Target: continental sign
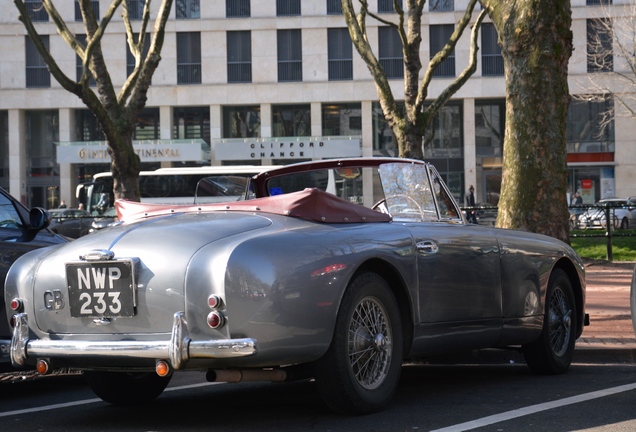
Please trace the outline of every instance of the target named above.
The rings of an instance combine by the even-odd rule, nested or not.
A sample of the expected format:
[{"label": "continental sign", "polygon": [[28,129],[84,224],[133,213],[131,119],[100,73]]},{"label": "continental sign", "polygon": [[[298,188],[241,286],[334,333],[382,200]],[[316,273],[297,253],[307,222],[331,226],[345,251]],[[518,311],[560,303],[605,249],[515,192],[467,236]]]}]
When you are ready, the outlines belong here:
[{"label": "continental sign", "polygon": [[[201,140],[155,140],[151,141],[133,141],[133,146],[135,153],[139,155],[141,162],[197,161],[205,160],[209,160],[209,149],[207,144]],[[58,143],[57,148],[57,163],[80,163],[84,164],[97,163],[109,163],[111,159],[105,142],[92,142],[88,143],[78,142],[72,143]]]}]

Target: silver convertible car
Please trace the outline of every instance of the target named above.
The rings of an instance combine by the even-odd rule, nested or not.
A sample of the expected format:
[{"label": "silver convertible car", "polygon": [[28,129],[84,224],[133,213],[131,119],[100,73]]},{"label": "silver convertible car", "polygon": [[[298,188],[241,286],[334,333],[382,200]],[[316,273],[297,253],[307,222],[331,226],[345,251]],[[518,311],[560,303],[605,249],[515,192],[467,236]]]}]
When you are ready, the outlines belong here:
[{"label": "silver convertible car", "polygon": [[575,343],[586,323],[584,265],[569,245],[546,236],[469,224],[433,165],[421,161],[391,158],[358,158],[293,164],[254,175],[241,201],[173,206],[117,201],[119,224],[80,238],[68,244],[29,253],[12,265],[6,281],[6,304],[13,327],[11,354],[14,365],[33,365],[43,374],[60,367],[81,369],[95,394],[112,405],[151,401],[162,393],[174,372],[204,370],[208,381],[234,382],[252,380],[283,381],[314,378],[323,399],[331,408],[344,413],[370,413],[386,407],[397,388],[403,360],[487,348],[520,349],[532,371],[544,374],[564,373],[571,364]]}]

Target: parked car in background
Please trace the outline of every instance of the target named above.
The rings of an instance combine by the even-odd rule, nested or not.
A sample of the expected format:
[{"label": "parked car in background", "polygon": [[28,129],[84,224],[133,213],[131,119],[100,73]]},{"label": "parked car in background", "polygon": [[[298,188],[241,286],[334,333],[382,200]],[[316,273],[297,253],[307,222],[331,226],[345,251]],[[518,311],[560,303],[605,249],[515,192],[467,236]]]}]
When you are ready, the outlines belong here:
[{"label": "parked car in background", "polygon": [[610,213],[617,222],[619,228],[622,229],[636,228],[636,197],[630,197],[628,198],[613,198],[603,199],[599,201],[599,205],[610,205]]},{"label": "parked car in background", "polygon": [[152,204],[117,200],[119,223],[58,248],[32,252],[14,264],[7,278],[7,313],[14,316],[12,359],[15,365],[34,365],[42,374],[63,367],[80,368],[93,391],[108,403],[125,405],[153,400],[162,393],[173,374],[185,370],[206,370],[208,381],[234,382],[252,380],[281,381],[314,378],[324,400],[332,409],[346,413],[370,413],[386,407],[397,388],[403,360],[486,348],[521,349],[531,370],[543,374],[564,373],[571,365],[576,340],[586,325],[584,264],[569,245],[546,236],[467,223],[434,165],[422,161],[394,158],[355,158],[294,164],[256,174],[246,185],[245,200],[184,205]]},{"label": "parked car in background", "polygon": [[106,210],[102,215],[93,217],[89,230],[89,233],[91,233],[105,228],[111,224],[116,222],[117,218],[116,211],[114,207],[113,207]]},{"label": "parked car in background", "polygon": [[78,238],[88,233],[94,218],[86,211],[78,209],[59,208],[49,210],[51,221],[50,229],[54,232],[74,239]]},{"label": "parked car in background", "polygon": [[583,229],[607,229],[606,218],[606,211],[609,210],[610,219],[612,223],[610,226],[614,229],[627,229],[636,227],[636,197],[631,197],[627,198],[610,198],[599,200],[595,205],[588,208],[582,213],[578,214],[576,227]]},{"label": "parked car in background", "polygon": [[9,353],[11,332],[6,312],[4,292],[4,283],[6,275],[12,263],[25,253],[38,248],[66,243],[67,239],[55,234],[45,227],[49,223],[48,216],[44,210],[35,208],[31,212],[1,187],[0,189],[0,278],[2,282],[0,300],[0,370],[5,370],[11,367]]}]

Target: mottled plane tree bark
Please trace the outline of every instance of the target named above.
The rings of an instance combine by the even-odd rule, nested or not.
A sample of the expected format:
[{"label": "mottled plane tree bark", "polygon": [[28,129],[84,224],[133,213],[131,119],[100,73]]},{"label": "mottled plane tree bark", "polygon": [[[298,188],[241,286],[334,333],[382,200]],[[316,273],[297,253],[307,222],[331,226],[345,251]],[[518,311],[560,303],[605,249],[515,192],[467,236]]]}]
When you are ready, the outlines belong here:
[{"label": "mottled plane tree bark", "polygon": [[[168,20],[173,0],[162,0],[151,32],[148,31],[151,0],[146,0],[138,29],[133,30],[129,16],[126,2],[122,0],[114,0],[110,5],[99,22],[94,14],[90,0],[78,0],[86,34],[85,44],[71,31],[55,7],[52,0],[43,0],[42,5],[55,25],[58,33],[68,45],[82,60],[82,74],[79,80],[72,79],[64,73],[47,49],[34,26],[23,0],[13,0],[19,12],[19,18],[53,77],[59,82],[64,89],[78,96],[97,119],[106,138],[111,159],[111,167],[114,183],[114,199],[140,200],[139,183],[140,159],[133,149],[132,140],[139,114],[147,102],[147,94],[154,73],[161,59],[160,53],[163,45],[165,24]],[[118,10],[121,11],[126,32],[128,46],[135,59],[135,68],[117,93],[113,83],[102,50],[102,39],[113,16]],[[151,38],[149,49],[145,55],[143,50],[145,38]],[[90,78],[94,78],[95,88],[90,87]]]},{"label": "mottled plane tree bark", "polygon": [[569,0],[480,0],[498,32],[504,63],[507,96],[501,194],[497,222],[498,227],[524,230],[545,234],[569,242],[568,211],[566,197],[567,188],[566,131],[567,112],[570,99],[568,84],[568,62],[572,54],[571,7]]},{"label": "mottled plane tree bark", "polygon": [[[442,49],[428,63],[427,69],[423,70],[423,63],[420,57],[420,49],[422,41],[422,16],[426,0],[405,0],[406,7],[402,8],[402,1],[394,1],[394,8],[397,15],[397,22],[386,19],[370,11],[368,0],[358,0],[354,8],[354,0],[342,0],[342,10],[354,46],[367,66],[374,80],[383,114],[397,141],[399,156],[419,159],[423,159],[423,138],[435,115],[443,106],[461,87],[476,70],[478,45],[477,40],[479,27],[486,11],[480,13],[473,26],[470,39],[470,59],[464,70],[433,100],[428,100],[428,88],[436,69],[453,51],[464,30],[470,25],[477,0],[469,0],[466,12],[456,26],[450,38]],[[404,110],[399,108],[383,67],[369,42],[367,31],[367,17],[396,29],[401,40],[404,65]]]}]

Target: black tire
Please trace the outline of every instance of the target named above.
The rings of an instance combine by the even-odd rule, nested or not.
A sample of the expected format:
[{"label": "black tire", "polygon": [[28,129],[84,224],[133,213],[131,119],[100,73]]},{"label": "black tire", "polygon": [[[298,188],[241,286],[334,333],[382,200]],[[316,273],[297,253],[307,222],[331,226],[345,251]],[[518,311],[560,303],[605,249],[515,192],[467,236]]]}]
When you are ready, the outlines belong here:
[{"label": "black tire", "polygon": [[332,343],[326,354],[315,364],[315,374],[317,386],[326,404],[335,411],[345,414],[366,414],[378,411],[386,407],[392,398],[398,385],[402,363],[402,330],[399,311],[396,300],[386,281],[376,273],[364,273],[354,279],[345,293],[338,314]]},{"label": "black tire", "polygon": [[634,331],[635,336],[636,334],[636,266],[635,266],[632,277],[632,280],[630,290],[630,308],[632,324]]},{"label": "black tire", "polygon": [[541,374],[559,374],[567,372],[573,357],[575,344],[577,324],[577,314],[571,282],[564,271],[560,269],[555,269],[550,277],[546,296],[543,329],[539,338],[523,347],[523,353],[527,364],[533,372]]},{"label": "black tire", "polygon": [[155,400],[164,390],[168,384],[171,377],[161,377],[154,372],[142,373],[111,372],[93,371],[85,371],[84,375],[87,382],[95,394],[100,398],[106,402],[115,405],[133,405],[146,403]]},{"label": "black tire", "polygon": [[627,230],[629,227],[629,223],[627,218],[623,218],[621,221],[620,228],[623,230]]}]

